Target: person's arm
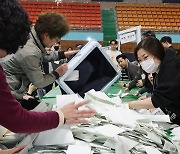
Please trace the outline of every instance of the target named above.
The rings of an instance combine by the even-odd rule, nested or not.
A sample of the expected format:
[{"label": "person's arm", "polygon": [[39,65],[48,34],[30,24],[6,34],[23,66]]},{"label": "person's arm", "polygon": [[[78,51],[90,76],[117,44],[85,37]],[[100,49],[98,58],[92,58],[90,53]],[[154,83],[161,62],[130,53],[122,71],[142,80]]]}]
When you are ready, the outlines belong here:
[{"label": "person's arm", "polygon": [[20,99],[18,100],[23,99],[24,94],[25,96],[25,92],[23,93],[19,93],[19,91],[18,90],[14,90],[10,92],[13,94],[14,97],[15,95],[16,99]]},{"label": "person's arm", "polygon": [[37,89],[31,82],[28,88],[27,94],[30,95],[32,95],[33,91],[35,91]]},{"label": "person's arm", "polygon": [[58,113],[54,111],[44,112],[41,113],[39,112],[28,111],[21,106],[19,102],[15,99],[10,90],[6,81],[6,79],[1,67],[0,72],[0,107],[0,125],[1,125],[10,130],[17,133],[31,133],[38,132],[50,129],[55,128],[58,126],[59,122],[59,117]]},{"label": "person's arm", "polygon": [[152,103],[151,98],[146,98],[148,99],[133,101],[128,103],[130,109],[134,108],[137,109],[150,109],[155,108]]},{"label": "person's arm", "polygon": [[1,125],[12,131],[16,133],[33,133],[55,128],[62,125],[66,122],[68,124],[88,123],[86,122],[88,121],[83,118],[89,118],[95,115],[95,111],[90,109],[84,110],[79,110],[77,109],[86,103],[82,102],[81,102],[77,104],[73,103],[68,104],[62,107],[60,110],[56,111],[40,112],[28,111],[21,106],[19,102],[13,97],[6,81],[6,78],[3,72],[2,68],[0,68],[0,98],[0,125]]},{"label": "person's arm", "polygon": [[42,60],[46,62],[50,61],[54,61],[63,59],[68,58],[77,53],[79,50],[65,51],[58,51],[52,50],[48,53],[50,54],[46,54],[48,55],[44,56],[44,60]]},{"label": "person's arm", "polygon": [[70,50],[72,51],[68,51],[64,52],[64,54],[66,58],[70,58],[70,57],[80,51],[78,50]]},{"label": "person's arm", "polygon": [[142,93],[148,92],[148,90],[146,86],[143,86],[141,89],[140,87],[139,94],[144,94]]},{"label": "person's arm", "polygon": [[43,57],[43,61],[46,62],[54,61],[62,59],[65,59],[66,57],[64,53],[64,51],[61,51],[51,50],[47,53],[49,54],[47,54]]},{"label": "person's arm", "polygon": [[25,146],[18,146],[20,147],[15,147],[11,149],[3,150],[0,149],[0,154],[15,154],[19,152],[25,148]]},{"label": "person's arm", "polygon": [[141,79],[141,75],[142,74],[138,73],[131,82],[130,82],[128,87],[126,87],[130,90],[135,87],[136,87],[136,85],[139,79],[140,80]]},{"label": "person's arm", "polygon": [[[58,67],[59,68],[61,68],[57,71],[59,72],[54,72],[47,74],[43,74],[41,69],[40,66],[40,61],[39,57],[35,56],[29,56],[25,58],[24,58],[21,63],[21,66],[24,72],[29,79],[29,80],[34,86],[38,88],[42,88],[47,86],[54,82],[57,78],[59,78],[62,69],[62,74],[64,73],[63,69],[64,65],[67,67],[66,65],[68,64],[64,64]],[[65,70],[67,70],[66,68]]]}]

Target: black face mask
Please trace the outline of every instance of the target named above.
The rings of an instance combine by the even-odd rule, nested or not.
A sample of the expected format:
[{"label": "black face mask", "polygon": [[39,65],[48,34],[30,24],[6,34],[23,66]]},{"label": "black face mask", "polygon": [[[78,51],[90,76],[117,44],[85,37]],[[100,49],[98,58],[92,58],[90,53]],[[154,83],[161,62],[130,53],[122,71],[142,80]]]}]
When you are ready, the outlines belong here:
[{"label": "black face mask", "polygon": [[57,52],[59,50],[59,46],[54,46],[54,48]]}]

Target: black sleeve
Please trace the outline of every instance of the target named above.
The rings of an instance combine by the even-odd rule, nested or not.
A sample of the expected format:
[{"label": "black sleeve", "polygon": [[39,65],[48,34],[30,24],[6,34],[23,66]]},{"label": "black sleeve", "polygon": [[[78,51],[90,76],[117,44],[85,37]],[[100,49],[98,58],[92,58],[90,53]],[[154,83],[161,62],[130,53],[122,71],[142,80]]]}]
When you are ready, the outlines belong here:
[{"label": "black sleeve", "polygon": [[52,73],[55,77],[57,80],[59,78],[59,74],[55,71],[52,72]]},{"label": "black sleeve", "polygon": [[138,94],[142,94],[148,91],[147,87],[143,86],[138,92],[140,93]]},{"label": "black sleeve", "polygon": [[128,89],[130,90],[135,87],[136,87],[136,83],[139,82],[137,81],[141,79],[141,74],[139,74],[141,73],[137,74],[133,80],[129,83]]},{"label": "black sleeve", "polygon": [[65,59],[66,58],[64,52],[66,51],[59,51],[58,54],[58,59],[60,60],[61,59]]}]

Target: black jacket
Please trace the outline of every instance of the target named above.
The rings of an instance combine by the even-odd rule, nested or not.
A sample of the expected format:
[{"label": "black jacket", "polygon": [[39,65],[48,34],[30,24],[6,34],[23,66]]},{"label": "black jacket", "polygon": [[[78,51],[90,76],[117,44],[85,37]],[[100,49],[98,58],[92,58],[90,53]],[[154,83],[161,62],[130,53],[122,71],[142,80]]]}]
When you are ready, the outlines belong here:
[{"label": "black jacket", "polygon": [[180,125],[180,71],[179,73],[177,67],[176,63],[177,53],[174,51],[170,49],[168,49],[166,53],[165,57],[161,65],[159,73],[155,76],[154,77],[155,82],[154,87],[153,93],[151,98],[153,103],[154,107],[159,107],[167,114],[169,114],[171,121]]},{"label": "black jacket", "polygon": [[136,87],[136,85],[137,81],[141,79],[141,71],[140,67],[130,62],[128,64],[128,68],[127,69],[128,75],[130,82],[128,88],[130,90],[135,87]]}]

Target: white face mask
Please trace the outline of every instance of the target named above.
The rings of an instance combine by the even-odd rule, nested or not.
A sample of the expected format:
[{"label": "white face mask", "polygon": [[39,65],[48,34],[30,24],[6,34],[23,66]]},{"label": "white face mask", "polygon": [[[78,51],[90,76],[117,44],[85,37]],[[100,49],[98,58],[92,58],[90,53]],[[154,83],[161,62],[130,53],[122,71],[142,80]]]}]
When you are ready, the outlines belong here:
[{"label": "white face mask", "polygon": [[150,59],[144,61],[140,63],[141,66],[143,70],[147,72],[148,73],[155,73],[157,70],[159,66],[159,64],[155,63],[153,59],[154,58],[150,58]]}]

